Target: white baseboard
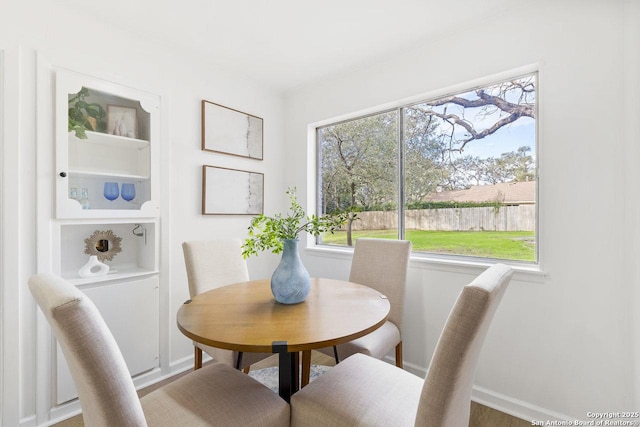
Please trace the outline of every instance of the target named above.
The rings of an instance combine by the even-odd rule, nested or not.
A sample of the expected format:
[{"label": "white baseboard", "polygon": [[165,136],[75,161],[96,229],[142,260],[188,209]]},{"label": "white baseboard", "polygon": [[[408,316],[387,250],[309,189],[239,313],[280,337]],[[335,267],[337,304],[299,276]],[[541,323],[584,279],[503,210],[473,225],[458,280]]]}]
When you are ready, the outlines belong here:
[{"label": "white baseboard", "polygon": [[566,415],[519,400],[478,386],[474,386],[472,392],[472,401],[507,414],[530,422],[535,420],[538,421],[567,421],[575,419]]},{"label": "white baseboard", "polygon": [[147,375],[137,377],[134,381],[137,390],[143,389],[173,376],[181,373],[193,368],[193,356],[189,356],[170,363],[168,371],[163,373],[158,369],[151,372]]},{"label": "white baseboard", "polygon": [[20,427],[35,427],[36,425],[36,416],[34,415],[29,415],[29,416],[21,418],[20,421]]},{"label": "white baseboard", "polygon": [[[193,369],[193,356],[188,356],[171,363],[168,371],[163,373],[159,368],[153,369],[134,378],[134,383],[137,390],[147,387],[188,370]],[[20,422],[20,427],[40,427],[51,426],[81,413],[81,408],[78,398],[73,400],[51,408],[49,416],[50,420],[39,424],[38,425],[35,416],[24,417]]]},{"label": "white baseboard", "polygon": [[[513,398],[479,386],[474,386],[472,392],[472,401],[507,414],[530,422],[534,420],[539,421],[567,421],[574,420],[575,418]],[[422,366],[403,361],[403,369],[414,374],[422,378],[426,377],[426,369]],[[395,365],[394,358],[390,356],[386,356],[385,361]]]},{"label": "white baseboard", "polygon": [[[49,421],[44,424],[39,424],[38,427],[44,426],[48,426],[53,425],[77,415],[81,413],[81,407],[78,399],[77,398],[51,408],[49,414],[50,421]],[[24,427],[21,423],[21,427]]]},{"label": "white baseboard", "polygon": [[[422,366],[410,363],[403,361],[403,369],[416,375],[420,377],[421,378],[425,378],[426,374],[426,369]],[[391,357],[392,362],[391,363],[395,364],[395,363]]]}]

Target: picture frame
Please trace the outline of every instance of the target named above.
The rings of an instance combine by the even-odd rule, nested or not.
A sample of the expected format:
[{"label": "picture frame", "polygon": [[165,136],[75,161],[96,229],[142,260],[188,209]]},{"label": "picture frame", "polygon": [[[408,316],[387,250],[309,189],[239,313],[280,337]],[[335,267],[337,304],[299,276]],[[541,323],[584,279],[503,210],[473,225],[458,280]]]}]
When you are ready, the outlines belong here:
[{"label": "picture frame", "polygon": [[113,105],[107,105],[107,133],[109,134],[131,138],[137,138],[138,136],[137,110],[135,108]]},{"label": "picture frame", "polygon": [[202,215],[257,215],[263,213],[264,197],[264,174],[262,173],[207,165],[203,165],[202,174]]},{"label": "picture frame", "polygon": [[263,160],[263,119],[259,117],[202,99],[202,150],[216,152],[259,160]]}]

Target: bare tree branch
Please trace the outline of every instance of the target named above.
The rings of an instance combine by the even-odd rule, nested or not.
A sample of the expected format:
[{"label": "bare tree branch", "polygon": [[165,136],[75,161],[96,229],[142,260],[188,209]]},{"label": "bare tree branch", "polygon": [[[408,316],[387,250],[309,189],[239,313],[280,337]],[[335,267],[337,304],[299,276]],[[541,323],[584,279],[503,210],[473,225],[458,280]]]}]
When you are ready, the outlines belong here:
[{"label": "bare tree branch", "polygon": [[[475,140],[479,140],[493,134],[503,127],[523,117],[536,118],[535,104],[525,102],[530,93],[535,93],[535,85],[514,80],[497,88],[496,95],[489,93],[484,89],[474,91],[478,99],[469,99],[459,96],[451,96],[427,102],[419,106],[412,107],[430,117],[437,117],[450,125],[452,129],[449,137],[449,151],[462,152],[468,142]],[[479,108],[484,110],[486,115],[491,114],[490,108],[507,114],[495,122],[489,128],[482,130],[476,130],[473,123],[457,114],[447,112],[447,107],[451,104],[457,105],[465,109]],[[520,98],[518,103],[508,102],[506,94],[514,89],[520,90]],[[458,140],[454,137],[456,125],[462,127],[466,132],[468,136]],[[434,107],[445,106],[441,111],[437,111]],[[454,149],[453,143],[458,144]]]},{"label": "bare tree branch", "polygon": [[[420,109],[418,109],[426,114],[440,118],[451,124],[452,128],[456,125],[463,127],[468,132],[470,136],[459,141],[462,145],[456,149],[450,148],[452,150],[462,152],[467,143],[474,140],[482,139],[494,133],[504,126],[512,123],[524,115],[519,112],[514,113],[499,120],[490,127],[479,132],[475,130],[475,129],[471,123],[455,114],[446,114],[431,110]],[[453,129],[452,133],[449,137],[452,142],[453,140]]]},{"label": "bare tree branch", "polygon": [[475,92],[479,98],[472,100],[467,99],[456,96],[447,97],[425,103],[426,104],[433,107],[444,105],[451,103],[467,108],[478,108],[494,106],[508,114],[518,113],[520,117],[524,116],[528,117],[535,118],[535,112],[534,105],[526,103],[516,104],[508,102],[502,98],[488,94],[483,90],[479,90]]}]

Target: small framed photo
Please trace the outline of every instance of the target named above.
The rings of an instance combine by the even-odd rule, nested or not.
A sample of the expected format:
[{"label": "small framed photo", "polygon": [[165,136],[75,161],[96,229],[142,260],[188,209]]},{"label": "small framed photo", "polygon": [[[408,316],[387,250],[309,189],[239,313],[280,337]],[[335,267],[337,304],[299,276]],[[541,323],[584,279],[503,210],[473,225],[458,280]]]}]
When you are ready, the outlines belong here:
[{"label": "small framed photo", "polygon": [[264,174],[255,172],[203,165],[203,174],[202,215],[257,215],[263,213],[264,183]]},{"label": "small framed photo", "polygon": [[263,156],[263,119],[246,113],[203,100],[202,105],[202,150],[211,151],[262,160]]},{"label": "small framed photo", "polygon": [[111,105],[107,105],[107,133],[114,135],[132,138],[138,138],[137,113],[135,108]]}]

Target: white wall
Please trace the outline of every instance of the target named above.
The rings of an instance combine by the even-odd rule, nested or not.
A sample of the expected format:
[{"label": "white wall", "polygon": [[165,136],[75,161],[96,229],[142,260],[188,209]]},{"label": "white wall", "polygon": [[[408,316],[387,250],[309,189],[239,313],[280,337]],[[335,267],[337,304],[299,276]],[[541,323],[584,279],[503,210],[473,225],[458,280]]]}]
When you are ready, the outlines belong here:
[{"label": "white wall", "polygon": [[[540,236],[545,279],[519,272],[505,297],[487,341],[478,371],[476,398],[526,418],[572,417],[584,420],[586,411],[640,409],[640,336],[638,247],[640,202],[634,200],[640,175],[637,163],[640,153],[637,128],[640,66],[640,7],[635,0],[541,1],[456,33],[444,34],[420,47],[290,92],[284,101],[280,94],[187,57],[44,0],[28,0],[1,7],[0,20],[0,48],[5,54],[5,128],[3,132],[3,316],[3,426],[45,424],[49,402],[36,401],[36,366],[47,365],[36,349],[35,307],[26,288],[27,277],[36,271],[36,88],[37,54],[54,64],[153,91],[162,96],[163,130],[163,230],[162,253],[167,333],[163,338],[163,368],[168,372],[191,355],[190,343],[175,329],[175,312],[187,295],[180,242],[187,239],[244,235],[249,217],[204,217],[200,215],[200,170],[202,163],[265,172],[265,208],[268,214],[286,206],[283,188],[297,184],[303,201],[307,182],[307,124],[441,89],[530,64],[540,65]],[[409,281],[405,344],[406,365],[416,370],[427,365],[440,329],[461,286],[479,272],[480,268],[448,267],[413,261]],[[265,118],[265,154],[263,162],[200,152],[200,100],[204,98]],[[350,256],[307,251],[304,257],[311,274],[346,278]],[[267,277],[278,258],[266,254],[249,261],[252,277]]]},{"label": "white wall", "polygon": [[[208,66],[205,61],[168,50],[160,43],[153,43],[46,0],[31,0],[3,6],[0,15],[0,45],[8,71],[5,76],[8,92],[3,152],[5,156],[3,182],[10,178],[11,187],[3,186],[3,202],[12,195],[11,206],[7,206],[3,219],[10,222],[3,230],[3,265],[10,267],[3,272],[2,293],[7,307],[16,307],[4,313],[13,315],[2,326],[6,353],[3,358],[3,425],[40,425],[48,421],[50,408],[46,393],[36,387],[44,381],[35,375],[49,377],[47,356],[37,352],[36,337],[49,333],[46,328],[36,329],[36,309],[26,286],[27,278],[36,272],[37,239],[36,232],[36,213],[38,209],[50,210],[50,206],[37,206],[36,183],[36,126],[45,130],[50,123],[37,123],[36,72],[44,62],[152,92],[161,96],[162,160],[162,218],[161,269],[163,326],[165,330],[161,337],[161,365],[165,374],[189,364],[193,353],[191,343],[175,328],[175,312],[188,295],[181,246],[183,240],[231,236],[244,237],[250,216],[201,216],[201,166],[206,164],[265,173],[265,208],[267,212],[279,210],[284,205],[283,150],[283,95],[248,80]],[[264,161],[259,161],[200,151],[200,102],[203,98],[264,118]],[[267,256],[250,260],[250,272],[253,277],[262,277],[273,268],[275,258]]]},{"label": "white wall", "polygon": [[[626,93],[623,106],[625,113],[623,117],[626,124],[624,128],[625,153],[624,174],[624,194],[635,194],[640,180],[640,169],[637,165],[640,158],[640,128],[637,124],[640,116],[640,107],[637,102],[640,97],[640,2],[628,0],[625,3],[625,13],[623,51],[624,56],[623,67],[624,73],[622,82]],[[624,240],[624,265],[629,273],[625,281],[628,291],[626,315],[626,322],[631,323],[633,334],[630,338],[632,348],[630,352],[634,365],[630,375],[635,381],[635,406],[639,408],[640,392],[640,311],[638,305],[640,298],[640,264],[638,260],[640,256],[640,228],[637,223],[640,216],[640,204],[635,197],[628,197],[624,211],[626,215],[624,223],[625,230],[629,231]]]},{"label": "white wall", "polygon": [[[539,70],[539,166],[540,250],[544,277],[518,272],[500,307],[487,340],[478,369],[474,399],[527,419],[587,419],[586,412],[640,409],[637,365],[638,333],[637,320],[638,276],[636,244],[626,242],[639,235],[637,196],[638,122],[638,48],[640,40],[637,29],[640,14],[635,2],[595,0],[591,1],[531,2],[526,6],[516,6],[494,18],[426,42],[420,47],[291,91],[286,95],[286,149],[298,160],[291,171],[299,188],[307,188],[311,174],[307,174],[307,124],[463,84],[535,63]],[[404,342],[406,364],[415,369],[427,365],[441,328],[458,291],[481,269],[441,265],[413,260],[409,277]],[[304,260],[312,275],[348,276],[349,257],[307,249]],[[633,208],[631,217],[624,214],[626,208]]]},{"label": "white wall", "polygon": [[16,364],[18,351],[18,336],[15,332],[16,321],[18,314],[17,303],[19,290],[18,286],[4,286],[4,284],[14,282],[18,275],[19,267],[15,260],[10,260],[4,255],[20,249],[19,228],[19,205],[16,201],[21,190],[16,179],[14,165],[18,164],[20,148],[17,144],[9,144],[8,141],[14,141],[18,139],[17,123],[18,111],[16,107],[18,96],[17,84],[9,85],[9,81],[17,81],[19,75],[18,70],[17,50],[0,42],[0,48],[3,52],[2,112],[3,116],[0,140],[2,144],[2,170],[1,235],[2,243],[0,253],[2,257],[1,264],[2,272],[0,278],[0,300],[2,304],[0,324],[2,336],[2,387],[2,417],[0,421],[0,425],[11,425],[8,421],[18,419],[18,396],[16,386],[19,382]]}]

